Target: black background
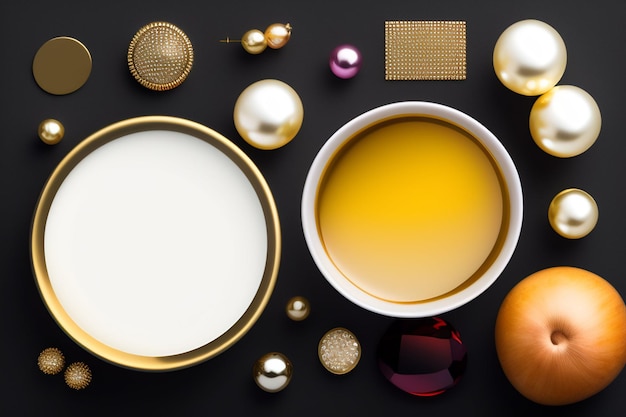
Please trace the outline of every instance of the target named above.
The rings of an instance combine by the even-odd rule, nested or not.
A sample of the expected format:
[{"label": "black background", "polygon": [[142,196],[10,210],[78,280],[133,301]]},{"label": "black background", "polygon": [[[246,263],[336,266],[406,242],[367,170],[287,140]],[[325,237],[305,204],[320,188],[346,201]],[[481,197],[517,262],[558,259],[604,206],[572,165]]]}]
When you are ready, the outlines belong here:
[{"label": "black background", "polygon": [[[559,416],[622,415],[626,412],[626,376],[623,372],[606,390],[583,402],[563,407],[543,407],[526,400],[509,385],[498,363],[493,340],[494,323],[500,303],[508,291],[522,278],[547,266],[570,265],[586,268],[607,279],[625,295],[623,241],[626,225],[622,182],[624,171],[624,104],[626,55],[623,50],[625,14],[619,2],[611,1],[408,1],[387,0],[359,1],[187,1],[35,1],[4,2],[0,8],[2,49],[0,146],[2,193],[2,239],[0,287],[2,415],[357,415],[527,415],[544,412]],[[72,342],[51,318],[40,298],[31,273],[28,246],[30,224],[35,203],[46,178],[65,154],[88,135],[114,122],[136,116],[157,114],[177,116],[200,122],[225,135],[242,148],[260,168],[273,191],[281,218],[283,251],[277,286],[263,315],[246,336],[220,356],[188,369],[169,373],[149,373],[127,370],[101,361]],[[393,319],[367,312],[344,299],[320,275],[309,254],[300,227],[300,197],[308,167],[325,140],[344,123],[373,107],[404,100],[434,101],[459,109],[481,122],[502,141],[518,167],[524,192],[524,222],[518,247],[506,270],[492,287],[470,304],[441,316],[458,328],[470,354],[467,371],[458,386],[434,398],[415,398],[390,385],[378,371],[374,355],[379,338]],[[497,38],[512,22],[532,17],[550,23],[562,36],[568,49],[568,66],[560,84],[576,85],[588,91],[598,102],[604,119],[601,135],[593,148],[575,158],[559,159],[542,152],[533,142],[528,131],[528,115],[535,98],[513,94],[498,81],[492,67],[492,51]],[[384,81],[384,22],[388,20],[463,20],[467,22],[467,81]],[[287,82],[301,95],[306,117],[299,135],[288,146],[268,152],[252,148],[237,135],[231,113],[239,93],[254,81],[273,77]],[[130,75],[125,58],[130,39],[141,26],[155,20],[169,21],[185,31],[193,43],[196,58],[190,77],[177,89],[159,93],[142,88]],[[58,36],[72,36],[83,42],[93,55],[93,70],[85,87],[67,96],[52,96],[40,90],[33,79],[31,67],[35,52],[46,40]],[[565,240],[552,231],[547,221],[547,208],[552,196],[567,187],[580,187],[594,196],[600,208],[600,220],[595,230],[582,240]],[[337,325],[354,331],[364,348],[361,362],[352,373],[342,376],[331,375],[319,363],[316,349],[321,335]],[[74,391],[64,385],[62,376],[46,376],[37,369],[38,352],[51,345],[62,349],[68,361],[85,361],[95,376],[88,390]],[[281,351],[292,360],[295,372],[290,385],[282,393],[268,394],[255,387],[250,371],[255,359],[269,351]],[[237,45],[219,44],[220,37],[236,38],[251,28],[263,29],[273,22],[290,22],[295,30],[288,46],[253,57]],[[353,43],[363,52],[364,66],[356,78],[342,81],[331,74],[327,63],[329,51],[341,43]],[[44,145],[37,137],[38,122],[51,116],[66,125],[66,136],[58,146]],[[310,299],[313,314],[304,322],[291,322],[284,313],[285,302],[294,295],[302,295]]]}]

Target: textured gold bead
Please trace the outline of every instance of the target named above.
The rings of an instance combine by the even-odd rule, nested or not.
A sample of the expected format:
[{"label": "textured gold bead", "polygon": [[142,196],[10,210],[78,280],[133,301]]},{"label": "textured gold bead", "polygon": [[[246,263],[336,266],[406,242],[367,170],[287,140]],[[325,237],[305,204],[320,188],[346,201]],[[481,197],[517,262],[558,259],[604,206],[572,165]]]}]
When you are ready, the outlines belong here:
[{"label": "textured gold bead", "polygon": [[51,347],[43,350],[38,357],[38,365],[40,370],[44,373],[49,375],[53,375],[57,374],[62,371],[65,365],[65,359],[63,353],[59,349]]},{"label": "textured gold bead", "polygon": [[89,367],[85,363],[81,362],[76,362],[69,365],[66,370],[64,376],[66,384],[71,388],[77,390],[83,389],[87,387],[90,383],[92,379],[92,375]]},{"label": "textured gold bead", "polygon": [[329,372],[339,375],[345,374],[353,370],[357,365],[360,359],[361,353],[360,343],[354,334],[345,328],[338,327],[330,330],[321,339],[318,346],[318,355],[321,363]]},{"label": "textured gold bead", "polygon": [[185,33],[173,24],[165,22],[152,22],[141,28],[134,36],[129,46],[127,58],[130,72],[140,84],[147,88],[158,91],[170,90],[182,84],[190,73],[193,64],[194,54],[191,42]]}]

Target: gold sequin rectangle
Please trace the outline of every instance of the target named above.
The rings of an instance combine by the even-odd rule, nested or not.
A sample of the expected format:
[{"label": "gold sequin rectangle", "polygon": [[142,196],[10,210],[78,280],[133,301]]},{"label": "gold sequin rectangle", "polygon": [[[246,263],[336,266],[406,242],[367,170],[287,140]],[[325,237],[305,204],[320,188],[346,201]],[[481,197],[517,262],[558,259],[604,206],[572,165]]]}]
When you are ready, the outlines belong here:
[{"label": "gold sequin rectangle", "polygon": [[466,80],[466,21],[385,21],[385,80]]}]

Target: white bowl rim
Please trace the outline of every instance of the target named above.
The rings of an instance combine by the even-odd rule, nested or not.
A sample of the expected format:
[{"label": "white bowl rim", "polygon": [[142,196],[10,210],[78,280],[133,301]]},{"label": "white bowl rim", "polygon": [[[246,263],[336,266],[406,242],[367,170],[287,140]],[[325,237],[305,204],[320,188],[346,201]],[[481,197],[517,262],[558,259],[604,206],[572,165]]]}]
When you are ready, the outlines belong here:
[{"label": "white bowl rim", "polygon": [[[473,300],[489,288],[499,277],[512,257],[521,232],[523,212],[523,197],[520,177],[513,161],[502,143],[486,127],[470,116],[454,108],[438,103],[423,101],[405,101],[387,104],[370,110],[349,121],[335,132],[323,145],[310,166],[303,189],[301,208],[301,219],[305,240],[315,264],[326,279],[337,291],[350,301],[367,310],[386,316],[401,318],[430,317],[453,310]],[[316,211],[316,202],[319,182],[329,161],[339,147],[358,132],[383,120],[405,116],[416,117],[422,116],[436,118],[460,127],[481,142],[498,164],[508,190],[510,207],[509,220],[503,245],[496,259],[480,278],[470,285],[449,295],[428,301],[413,303],[400,303],[383,300],[361,290],[348,280],[336,267],[329,258],[319,238]]]}]

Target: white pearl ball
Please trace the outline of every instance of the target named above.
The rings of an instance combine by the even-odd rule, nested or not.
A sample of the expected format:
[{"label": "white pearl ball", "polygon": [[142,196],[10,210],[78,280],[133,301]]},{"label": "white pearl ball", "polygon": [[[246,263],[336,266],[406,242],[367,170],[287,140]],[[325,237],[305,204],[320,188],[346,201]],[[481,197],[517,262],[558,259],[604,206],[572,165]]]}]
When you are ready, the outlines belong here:
[{"label": "white pearl ball", "polygon": [[570,239],[579,239],[589,234],[595,227],[597,223],[599,215],[598,207],[593,197],[584,191],[576,188],[570,188],[562,191],[554,197],[550,204],[548,211],[548,218],[551,226],[555,232],[564,237]]},{"label": "white pearl ball", "polygon": [[594,144],[600,133],[602,123],[600,110],[593,97],[583,90],[574,86],[557,86],[538,98],[531,109],[529,121],[530,132],[533,139],[540,148],[551,155],[564,158],[579,155],[588,149]]},{"label": "white pearl ball", "polygon": [[516,93],[529,96],[540,95],[554,87],[561,78],[565,70],[567,59],[566,47],[563,40],[557,31],[549,25],[539,20],[527,19],[518,22],[510,26],[501,34],[494,47],[493,64],[496,75],[505,86]]},{"label": "white pearl ball", "polygon": [[267,79],[253,83],[244,90],[237,99],[234,109],[234,121],[236,129],[245,141],[256,148],[269,150],[278,148],[285,145],[291,141],[299,131],[303,122],[304,111],[301,99],[293,88],[281,81],[273,79]]}]

